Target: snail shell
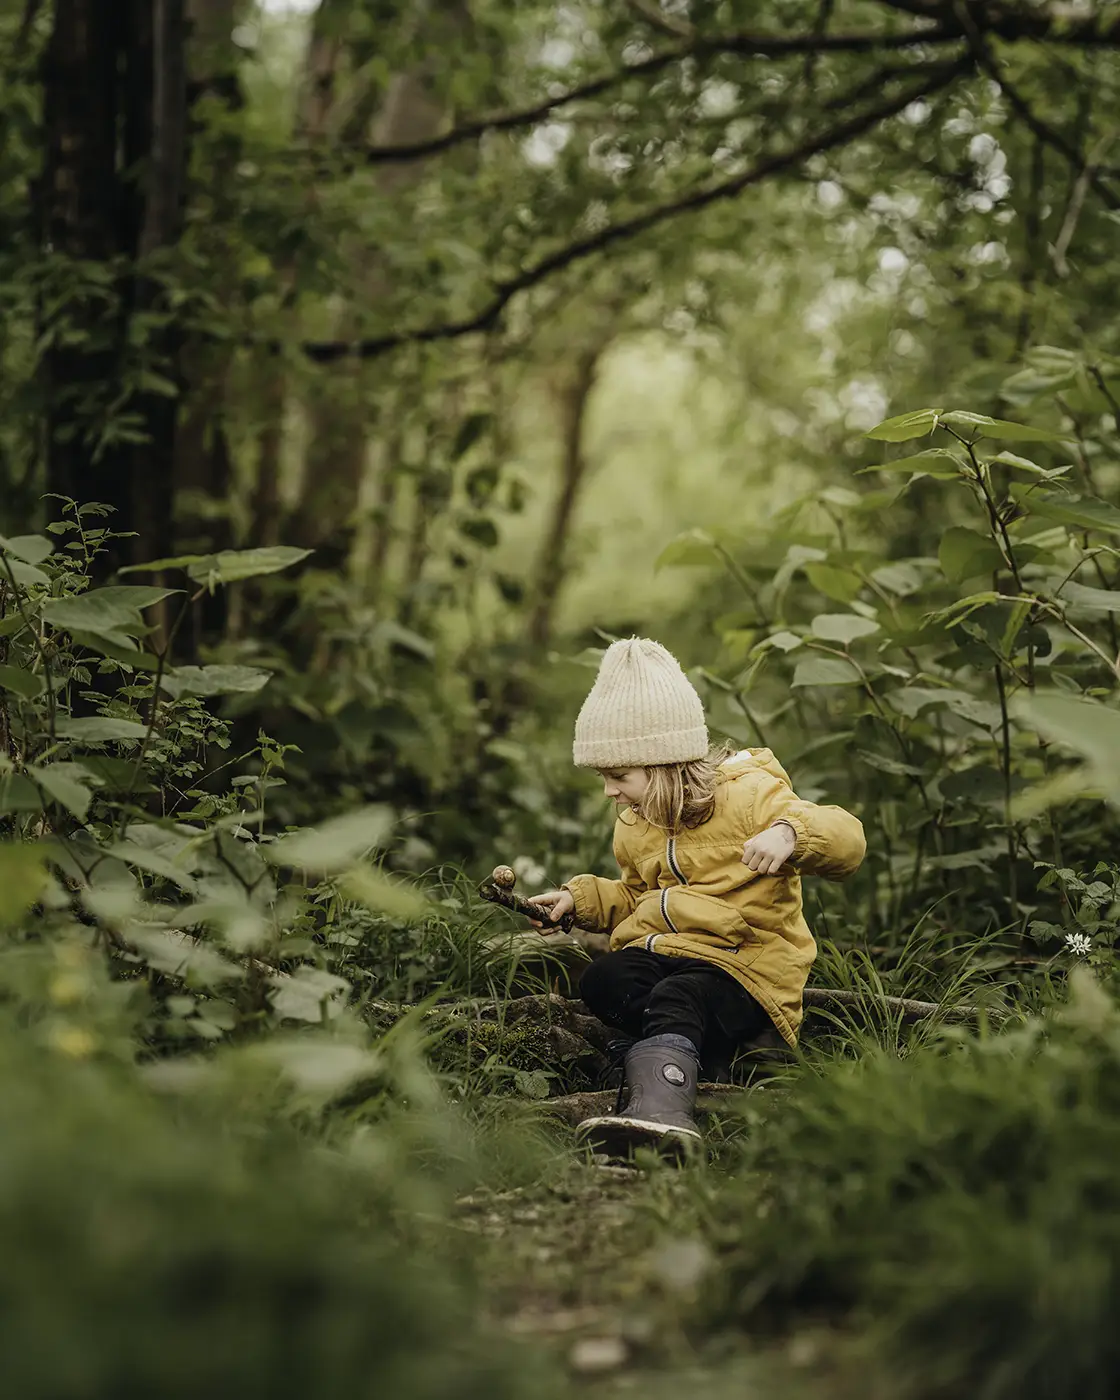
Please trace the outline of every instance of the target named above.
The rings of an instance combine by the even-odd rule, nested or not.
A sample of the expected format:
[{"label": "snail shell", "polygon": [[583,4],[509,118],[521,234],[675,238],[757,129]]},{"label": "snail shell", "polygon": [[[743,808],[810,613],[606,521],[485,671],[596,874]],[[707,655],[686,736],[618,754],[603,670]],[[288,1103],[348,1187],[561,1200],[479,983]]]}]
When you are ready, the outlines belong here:
[{"label": "snail shell", "polygon": [[494,868],[491,878],[493,884],[504,889],[510,889],[514,886],[516,879],[515,872],[507,865],[499,865]]}]

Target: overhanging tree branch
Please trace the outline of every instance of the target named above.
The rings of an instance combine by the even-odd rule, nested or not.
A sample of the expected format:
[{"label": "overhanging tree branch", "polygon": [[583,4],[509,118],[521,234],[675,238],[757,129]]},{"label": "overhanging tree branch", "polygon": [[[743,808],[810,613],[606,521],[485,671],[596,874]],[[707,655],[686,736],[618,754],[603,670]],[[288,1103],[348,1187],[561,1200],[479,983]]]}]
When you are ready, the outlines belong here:
[{"label": "overhanging tree branch", "polygon": [[[368,360],[406,345],[446,341],[492,329],[513,299],[557,273],[684,214],[696,212],[738,196],[747,189],[779,173],[796,168],[809,158],[852,142],[912,104],[944,88],[973,67],[971,54],[924,70],[922,80],[865,111],[812,136],[790,150],[767,157],[736,176],[716,184],[695,189],[682,196],[653,207],[544,256],[512,278],[496,283],[490,300],[477,314],[457,320],[353,341],[304,342],[300,349],[316,363],[329,363],[353,356]],[[279,344],[274,341],[269,347],[278,352]]]},{"label": "overhanging tree branch", "polygon": [[984,34],[965,12],[965,35],[979,68],[996,83],[1012,108],[1037,139],[1060,153],[1070,165],[1078,179],[1083,179],[1111,211],[1120,208],[1120,199],[1101,178],[1096,169],[1086,157],[1069,142],[1063,134],[1036,114],[1028,102],[1006,76],[994,55]]},{"label": "overhanging tree branch", "polygon": [[[880,0],[886,9],[928,22],[899,33],[864,32],[831,34],[816,31],[794,35],[746,33],[704,35],[692,29],[681,42],[523,108],[494,113],[463,122],[431,139],[412,143],[368,146],[345,154],[333,167],[342,174],[360,167],[410,162],[441,154],[493,132],[517,130],[534,125],[570,105],[601,96],[632,79],[653,76],[682,60],[726,55],[778,59],[797,56],[815,58],[825,54],[865,54],[908,51],[921,46],[953,44],[977,33],[1010,42],[1043,42],[1078,47],[1120,47],[1120,16],[1103,23],[1099,15],[1073,16],[1054,7],[1035,9],[944,4],[934,0]],[[306,153],[321,158],[322,153],[310,147]],[[638,0],[641,14],[649,7]]]},{"label": "overhanging tree branch", "polygon": [[599,96],[632,79],[651,76],[685,59],[729,55],[772,59],[826,53],[865,54],[960,42],[963,36],[958,26],[915,29],[899,34],[815,34],[776,36],[745,33],[696,37],[529,106],[493,114],[462,123],[426,142],[365,147],[346,166],[352,169],[354,162],[369,165],[413,161],[439,154],[492,132],[508,131],[534,125],[567,106]]}]

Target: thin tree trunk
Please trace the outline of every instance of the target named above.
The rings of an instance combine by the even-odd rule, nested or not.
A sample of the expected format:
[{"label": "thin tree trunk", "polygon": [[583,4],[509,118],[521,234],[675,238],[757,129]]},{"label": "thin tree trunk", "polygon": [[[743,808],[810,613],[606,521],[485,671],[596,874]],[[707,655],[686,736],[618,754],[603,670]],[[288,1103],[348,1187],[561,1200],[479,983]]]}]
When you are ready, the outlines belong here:
[{"label": "thin tree trunk", "polygon": [[[262,393],[265,417],[258,439],[256,473],[252,494],[250,535],[254,543],[275,543],[288,528],[281,499],[282,454],[289,380],[283,360],[277,355],[267,363]],[[324,139],[334,106],[340,64],[345,48],[334,30],[349,0],[322,0],[311,21],[294,133],[297,143],[314,145]],[[297,269],[293,260],[276,269],[284,303],[291,300]],[[306,198],[309,213],[317,203],[317,191],[312,187]]]},{"label": "thin tree trunk", "polygon": [[[145,264],[159,252],[174,245],[181,233],[187,157],[186,22],[184,0],[132,0],[131,34],[125,37],[128,125],[135,134],[125,149],[124,178],[136,167],[147,169],[135,215],[135,243],[139,269],[132,287],[132,312],[147,315],[162,309],[163,292],[160,284],[146,273]],[[168,557],[174,546],[172,524],[178,405],[175,396],[149,391],[140,393],[135,407],[146,428],[147,443],[132,446],[131,479],[133,519],[140,534],[135,552],[150,558]],[[179,388],[180,334],[173,323],[151,335],[148,351],[158,372]]]},{"label": "thin tree trunk", "polygon": [[581,352],[576,361],[571,380],[564,388],[561,398],[562,418],[563,466],[560,488],[542,546],[536,570],[536,581],[531,593],[533,600],[528,629],[529,640],[534,646],[545,647],[551,640],[559,596],[567,574],[566,554],[571,527],[581,488],[586,477],[588,465],[584,447],[586,417],[600,362],[610,339],[608,334]]},{"label": "thin tree trunk", "polygon": [[[183,350],[183,392],[178,440],[173,469],[173,493],[176,537],[173,552],[215,552],[235,544],[232,515],[234,486],[231,456],[225,426],[225,405],[233,352],[227,343],[215,345],[194,338]],[[204,98],[234,114],[243,104],[233,31],[244,0],[186,0],[187,105],[192,114]],[[212,159],[207,186],[192,189],[192,200],[206,202],[208,216],[206,237],[213,293],[225,303],[232,303],[236,293],[235,206],[228,194],[241,153],[241,139],[228,122],[210,143]],[[229,591],[219,590],[206,598],[193,617],[195,627],[189,640],[193,654],[205,640],[222,636],[228,625]],[[198,135],[198,118],[192,116],[191,134]]]},{"label": "thin tree trunk", "polygon": [[[316,396],[307,455],[304,490],[298,517],[301,542],[311,547],[342,532],[350,535],[368,463],[368,444],[374,422],[373,391],[380,374],[358,361],[351,365],[330,369],[331,388]],[[444,120],[445,106],[431,97],[422,74],[401,74],[391,79],[370,136],[377,145],[413,144],[435,136]],[[383,302],[392,290],[389,272],[382,257],[355,244],[352,255],[362,290],[360,302],[344,314],[337,332],[342,339],[358,337],[365,312]],[[379,191],[388,198],[400,194],[423,179],[424,162],[416,161],[388,167],[379,174]],[[365,126],[360,106],[357,121]],[[359,134],[351,129],[343,139]]]}]

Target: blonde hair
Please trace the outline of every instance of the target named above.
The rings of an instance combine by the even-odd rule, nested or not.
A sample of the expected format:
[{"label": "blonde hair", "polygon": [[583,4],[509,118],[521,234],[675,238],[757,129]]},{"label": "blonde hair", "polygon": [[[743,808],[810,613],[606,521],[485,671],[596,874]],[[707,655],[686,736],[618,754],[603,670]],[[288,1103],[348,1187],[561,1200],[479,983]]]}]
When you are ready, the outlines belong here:
[{"label": "blonde hair", "polygon": [[731,747],[726,745],[712,749],[705,758],[688,762],[651,766],[646,769],[649,781],[645,794],[636,807],[637,813],[653,826],[672,834],[699,826],[711,818],[714,810],[716,790],[722,780],[720,766],[731,753]]}]

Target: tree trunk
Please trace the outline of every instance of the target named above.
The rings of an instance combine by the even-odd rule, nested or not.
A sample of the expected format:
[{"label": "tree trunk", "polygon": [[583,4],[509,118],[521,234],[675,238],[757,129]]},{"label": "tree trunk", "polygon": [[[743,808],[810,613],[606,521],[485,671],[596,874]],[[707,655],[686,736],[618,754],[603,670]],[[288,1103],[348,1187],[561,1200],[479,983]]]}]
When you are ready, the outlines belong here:
[{"label": "tree trunk", "polygon": [[[105,0],[57,0],[53,29],[44,60],[44,119],[47,155],[41,189],[40,238],[45,253],[67,261],[106,265],[118,251],[118,188],[116,138],[119,93],[117,79],[117,29]],[[117,359],[116,337],[106,324],[105,307],[87,285],[68,300],[65,313],[43,320],[39,333],[53,336],[43,362],[47,428],[47,491],[80,501],[98,500],[116,509],[115,527],[132,528],[127,452],[119,446],[96,453],[96,417]]]},{"label": "tree trunk", "polygon": [[[145,386],[119,402],[120,384],[136,378],[136,349],[130,350],[130,321],[156,308],[162,294],[141,263],[178,238],[185,162],[184,0],[58,0],[44,65],[44,119],[47,155],[39,199],[40,238],[45,252],[64,264],[68,284],[82,271],[81,290],[68,296],[40,325],[49,342],[42,366],[46,422],[48,491],[82,502],[99,501],[113,508],[110,529],[137,537],[113,540],[97,567],[101,574],[170,547],[170,468],[175,442],[175,399]],[[144,367],[174,385],[177,350],[174,329],[150,331],[141,346]]]}]

